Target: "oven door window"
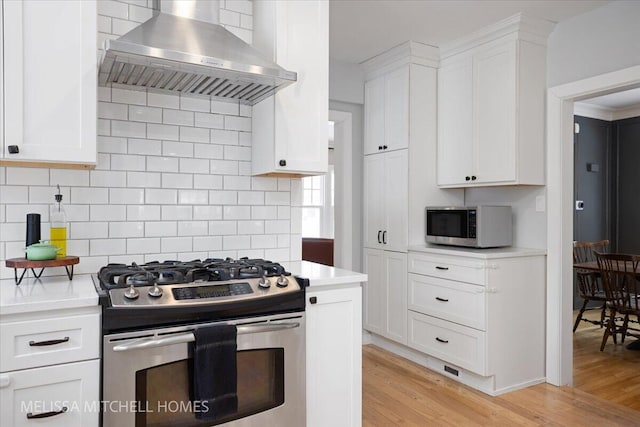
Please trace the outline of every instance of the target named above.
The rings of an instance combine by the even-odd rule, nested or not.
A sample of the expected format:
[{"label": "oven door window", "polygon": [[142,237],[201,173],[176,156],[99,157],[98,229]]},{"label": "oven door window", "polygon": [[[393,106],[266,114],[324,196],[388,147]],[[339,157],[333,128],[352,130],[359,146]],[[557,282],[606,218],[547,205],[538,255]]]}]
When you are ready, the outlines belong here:
[{"label": "oven door window", "polygon": [[284,403],[284,348],[269,348],[267,349],[237,351],[237,379],[238,413],[215,420],[196,420],[195,413],[198,409],[198,402],[190,401],[190,380],[193,370],[191,358],[153,367],[136,372],[136,400],[139,409],[136,414],[135,427],[190,426],[216,425],[239,419],[277,407]]},{"label": "oven door window", "polygon": [[467,221],[468,210],[427,210],[427,234],[431,236],[437,236],[461,238],[468,238]]}]

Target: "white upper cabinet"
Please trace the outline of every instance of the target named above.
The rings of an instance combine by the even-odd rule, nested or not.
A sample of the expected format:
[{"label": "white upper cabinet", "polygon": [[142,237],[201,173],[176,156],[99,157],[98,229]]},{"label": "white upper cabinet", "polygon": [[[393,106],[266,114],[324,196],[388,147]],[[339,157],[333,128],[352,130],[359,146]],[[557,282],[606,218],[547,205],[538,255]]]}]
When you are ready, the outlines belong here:
[{"label": "white upper cabinet", "polygon": [[[552,27],[548,22],[517,16],[502,23],[490,32],[478,35],[452,48],[443,49],[438,85],[438,185],[442,187],[460,187],[510,185],[544,185],[544,156],[545,66],[546,38]],[[534,22],[532,33],[520,33],[516,31],[524,20]],[[508,26],[513,30],[510,34],[498,29]]]},{"label": "white upper cabinet", "polygon": [[97,14],[95,1],[6,1],[2,2],[3,64],[3,165],[12,161],[57,163],[61,166],[75,164],[94,165],[96,161],[96,139],[97,61],[96,56]]},{"label": "white upper cabinet", "polygon": [[254,47],[269,56],[283,68],[297,73],[297,81],[274,95],[253,106],[252,119],[252,174],[265,176],[292,175],[319,175],[327,172],[328,162],[328,52],[329,45],[328,32],[328,1],[260,1],[254,3]]},{"label": "white upper cabinet", "polygon": [[365,143],[364,154],[369,154],[407,148],[409,143],[409,65],[405,65],[397,69],[365,83]]}]

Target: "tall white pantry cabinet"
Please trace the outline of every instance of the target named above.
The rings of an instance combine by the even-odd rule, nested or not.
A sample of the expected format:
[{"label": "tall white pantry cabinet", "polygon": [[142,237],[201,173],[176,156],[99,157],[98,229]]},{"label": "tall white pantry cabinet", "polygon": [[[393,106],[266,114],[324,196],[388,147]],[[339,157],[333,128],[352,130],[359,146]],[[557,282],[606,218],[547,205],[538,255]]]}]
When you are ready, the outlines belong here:
[{"label": "tall white pantry cabinet", "polygon": [[440,190],[436,186],[436,118],[438,49],[421,43],[408,42],[364,62],[365,72],[364,213],[364,266],[369,278],[364,288],[364,329],[402,344],[407,345],[407,245],[424,243],[424,208],[429,205],[460,204],[461,192]]}]

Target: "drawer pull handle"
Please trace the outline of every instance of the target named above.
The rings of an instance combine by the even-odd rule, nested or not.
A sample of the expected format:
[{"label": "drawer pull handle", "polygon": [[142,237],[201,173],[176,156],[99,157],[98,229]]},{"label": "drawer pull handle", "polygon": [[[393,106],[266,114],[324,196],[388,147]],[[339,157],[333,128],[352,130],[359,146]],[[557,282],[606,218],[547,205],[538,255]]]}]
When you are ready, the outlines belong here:
[{"label": "drawer pull handle", "polygon": [[54,416],[59,415],[68,411],[68,409],[66,406],[61,408],[61,410],[57,411],[53,411],[41,413],[39,414],[27,413],[26,415],[27,419],[35,419],[46,418]]},{"label": "drawer pull handle", "polygon": [[29,346],[49,346],[59,344],[66,342],[68,342],[70,338],[68,337],[64,337],[63,339],[59,339],[43,341],[35,342],[37,341],[31,341],[29,342]]},{"label": "drawer pull handle", "polygon": [[442,298],[438,297],[435,297],[436,300],[444,302],[448,302],[450,300]]},{"label": "drawer pull handle", "polygon": [[444,340],[438,337],[434,338],[439,342],[443,343],[447,343],[449,342],[448,340]]},{"label": "drawer pull handle", "polygon": [[449,268],[448,267],[436,266],[435,268],[439,270],[449,270]]}]

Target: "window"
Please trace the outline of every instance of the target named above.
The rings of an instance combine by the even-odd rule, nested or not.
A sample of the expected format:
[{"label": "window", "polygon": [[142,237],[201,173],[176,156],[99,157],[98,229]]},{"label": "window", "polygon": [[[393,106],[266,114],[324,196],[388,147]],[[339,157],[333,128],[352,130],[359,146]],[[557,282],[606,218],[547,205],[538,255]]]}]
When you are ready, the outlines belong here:
[{"label": "window", "polygon": [[303,178],[303,197],[302,220],[302,237],[328,238],[334,239],[334,200],[335,178],[333,165],[329,165],[328,174],[321,176],[316,176]]}]

